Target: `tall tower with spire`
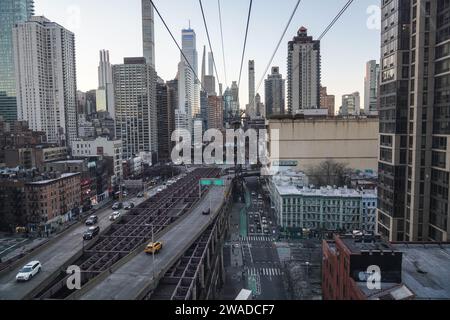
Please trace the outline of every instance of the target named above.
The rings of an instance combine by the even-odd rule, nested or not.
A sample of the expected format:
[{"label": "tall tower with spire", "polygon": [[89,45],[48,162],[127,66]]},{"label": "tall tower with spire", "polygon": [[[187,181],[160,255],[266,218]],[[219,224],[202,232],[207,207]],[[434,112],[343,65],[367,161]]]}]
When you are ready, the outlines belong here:
[{"label": "tall tower with spire", "polygon": [[143,46],[143,55],[146,59],[147,64],[151,65],[155,70],[155,44],[154,37],[155,39],[154,30],[154,11],[153,6],[150,0],[142,0],[142,24]]}]

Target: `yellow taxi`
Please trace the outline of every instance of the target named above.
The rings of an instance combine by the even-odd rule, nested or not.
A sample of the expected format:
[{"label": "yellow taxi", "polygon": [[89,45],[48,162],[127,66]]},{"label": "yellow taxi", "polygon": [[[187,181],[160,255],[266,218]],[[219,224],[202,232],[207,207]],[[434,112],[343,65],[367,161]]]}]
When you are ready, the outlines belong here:
[{"label": "yellow taxi", "polygon": [[162,243],[160,242],[152,242],[148,244],[144,251],[145,253],[150,254],[155,254],[159,252],[162,248]]}]

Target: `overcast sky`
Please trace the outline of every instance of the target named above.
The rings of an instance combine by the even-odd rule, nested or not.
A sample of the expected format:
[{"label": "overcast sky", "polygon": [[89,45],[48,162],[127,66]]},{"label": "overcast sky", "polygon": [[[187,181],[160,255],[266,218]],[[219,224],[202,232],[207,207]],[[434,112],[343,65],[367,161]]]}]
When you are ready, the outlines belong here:
[{"label": "overcast sky", "polygon": [[[97,69],[99,57],[98,50],[109,49],[112,64],[122,63],[123,57],[142,56],[141,0],[35,0],[36,14],[43,15],[74,32],[76,36],[78,89],[84,91],[98,88]],[[372,59],[380,60],[380,31],[377,25],[380,0],[356,0],[333,28],[322,41],[322,85],[328,87],[329,93],[336,95],[336,107],[341,106],[341,95],[358,91],[364,96],[364,83],[365,63]],[[253,59],[256,64],[256,87],[260,80],[297,0],[254,0],[240,93],[241,108],[248,102],[248,75],[247,68],[248,60]],[[307,27],[309,34],[317,38],[347,1],[343,0],[303,0],[271,66],[279,66],[282,74],[286,78],[287,43],[296,33],[301,26]],[[221,0],[228,84],[223,86],[231,86],[231,81],[238,80],[249,0]],[[198,0],[153,0],[179,42],[181,43],[181,29],[188,27],[190,20],[192,28],[197,32],[197,47],[199,58],[199,72],[203,45],[208,45]],[[156,68],[159,76],[169,81],[175,77],[180,56],[179,52],[160,20],[155,13]],[[203,0],[209,30],[221,82],[225,83],[224,68],[220,35],[217,0]],[[263,82],[258,92],[264,97],[264,86]]]}]

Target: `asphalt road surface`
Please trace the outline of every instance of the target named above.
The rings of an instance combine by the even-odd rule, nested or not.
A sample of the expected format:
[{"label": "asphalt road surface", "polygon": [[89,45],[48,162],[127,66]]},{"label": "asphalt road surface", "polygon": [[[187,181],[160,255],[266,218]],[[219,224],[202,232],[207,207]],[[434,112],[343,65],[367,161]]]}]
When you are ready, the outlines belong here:
[{"label": "asphalt road surface", "polygon": [[[41,262],[43,270],[28,282],[16,282],[15,278],[22,266],[17,267],[10,271],[0,276],[0,300],[19,300],[24,298],[32,291],[38,287],[38,286],[62,267],[71,259],[76,252],[82,249],[83,243],[82,237],[87,228],[85,225],[76,225],[64,234],[42,251],[38,253],[31,253],[28,258],[28,261],[32,261],[37,260]],[[112,222],[109,221],[109,216],[113,211],[110,206],[94,213],[100,218],[98,224],[101,230],[106,229]],[[124,202],[132,201],[136,206],[146,200],[145,198],[127,198]],[[126,211],[120,210],[123,214]],[[150,195],[155,192],[153,190]]]}]

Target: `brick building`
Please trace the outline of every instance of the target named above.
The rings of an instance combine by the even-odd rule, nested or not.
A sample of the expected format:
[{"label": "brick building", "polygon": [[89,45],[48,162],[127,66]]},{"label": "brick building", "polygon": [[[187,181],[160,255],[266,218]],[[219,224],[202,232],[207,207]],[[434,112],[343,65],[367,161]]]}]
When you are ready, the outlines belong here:
[{"label": "brick building", "polygon": [[[450,299],[450,262],[448,258],[450,251],[450,243],[390,243],[377,236],[356,235],[336,236],[333,241],[323,241],[322,287],[324,300],[375,300]],[[379,287],[375,286],[371,274],[374,266],[379,268],[380,280]]]},{"label": "brick building", "polygon": [[66,173],[51,179],[27,183],[25,185],[26,207],[30,230],[50,231],[56,228],[56,225],[64,223],[72,219],[74,214],[78,212],[80,205],[80,173]]}]

